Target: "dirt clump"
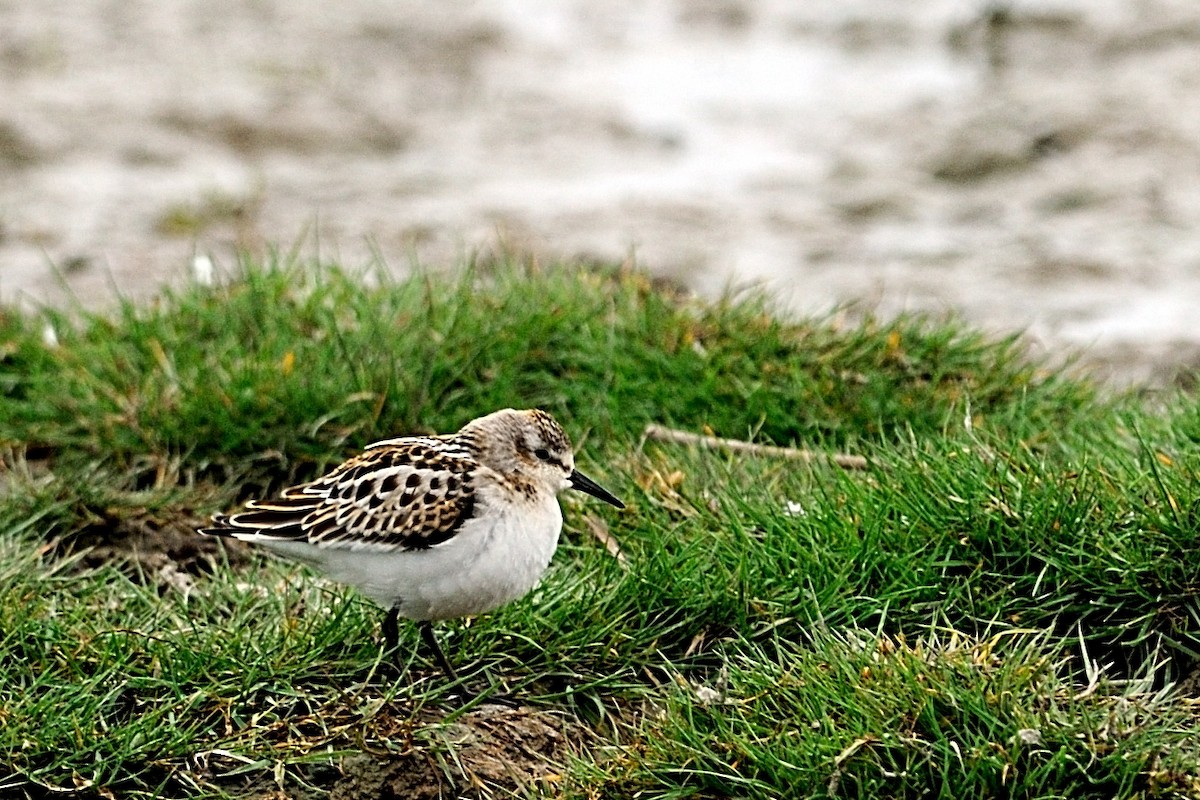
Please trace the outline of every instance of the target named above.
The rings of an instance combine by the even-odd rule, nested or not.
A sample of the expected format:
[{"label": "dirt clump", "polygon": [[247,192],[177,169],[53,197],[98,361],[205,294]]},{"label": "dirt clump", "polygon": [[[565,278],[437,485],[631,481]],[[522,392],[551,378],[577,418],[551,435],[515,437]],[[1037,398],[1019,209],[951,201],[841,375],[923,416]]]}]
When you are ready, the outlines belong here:
[{"label": "dirt clump", "polygon": [[200,535],[196,529],[207,521],[190,515],[159,517],[150,512],[104,511],[95,522],[56,548],[60,554],[84,551],[79,563],[84,568],[95,568],[114,563],[131,573],[135,578],[161,587],[189,591],[194,578],[214,573],[225,562],[234,567],[246,565],[250,559],[248,548],[240,542],[223,540]]},{"label": "dirt clump", "polygon": [[562,720],[551,714],[526,707],[514,708],[487,703],[447,724],[432,724],[420,735],[426,742],[417,742],[404,753],[381,755],[362,754],[348,758],[342,763],[343,777],[333,785],[329,800],[438,800],[442,798],[481,798],[521,790],[540,781],[553,780],[568,749],[569,737]]}]

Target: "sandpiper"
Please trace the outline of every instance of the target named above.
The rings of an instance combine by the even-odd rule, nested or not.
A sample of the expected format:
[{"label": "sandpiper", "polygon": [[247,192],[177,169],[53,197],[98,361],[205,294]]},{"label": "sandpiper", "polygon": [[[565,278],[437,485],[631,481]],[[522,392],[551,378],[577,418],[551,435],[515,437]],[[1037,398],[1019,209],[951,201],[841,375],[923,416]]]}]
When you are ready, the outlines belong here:
[{"label": "sandpiper", "polygon": [[394,653],[398,644],[398,618],[417,621],[423,639],[449,678],[458,680],[431,627],[434,621],[485,613],[526,594],[539,582],[555,551],[564,519],[555,494],[563,488],[574,488],[623,509],[623,502],[575,468],[572,445],[559,423],[545,411],[504,409],[472,421],[452,435],[402,437],[377,442],[318,479],[285,489],[273,499],[251,501],[238,513],[213,516],[213,526],[201,529],[204,534],[231,537],[256,544],[315,567],[335,581],[351,585],[387,610],[382,629],[385,645]]}]

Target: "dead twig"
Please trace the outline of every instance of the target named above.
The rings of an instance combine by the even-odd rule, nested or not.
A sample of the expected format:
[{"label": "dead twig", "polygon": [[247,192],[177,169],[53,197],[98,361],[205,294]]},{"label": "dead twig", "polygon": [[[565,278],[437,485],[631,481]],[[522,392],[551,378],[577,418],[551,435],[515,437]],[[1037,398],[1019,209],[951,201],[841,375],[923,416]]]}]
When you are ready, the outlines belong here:
[{"label": "dead twig", "polygon": [[763,445],[745,441],[702,435],[654,424],[646,426],[643,436],[647,439],[671,443],[693,445],[710,449],[719,449],[756,455],[796,459],[808,462],[828,460],[845,469],[865,469],[868,465],[867,459],[863,456],[841,453],[828,453],[803,449]]},{"label": "dead twig", "polygon": [[609,531],[607,524],[600,518],[590,514],[584,519],[589,530],[598,541],[604,544],[609,554],[614,557],[622,568],[629,569],[627,559],[621,549],[617,540]]}]

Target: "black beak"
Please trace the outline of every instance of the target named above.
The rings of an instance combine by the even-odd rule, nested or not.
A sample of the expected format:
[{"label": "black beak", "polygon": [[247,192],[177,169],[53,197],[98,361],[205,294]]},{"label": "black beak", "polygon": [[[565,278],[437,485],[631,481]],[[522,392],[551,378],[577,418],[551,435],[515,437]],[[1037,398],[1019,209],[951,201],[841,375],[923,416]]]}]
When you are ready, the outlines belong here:
[{"label": "black beak", "polygon": [[620,509],[624,509],[625,505],[617,498],[590,478],[575,469],[568,478],[572,488],[576,489],[608,503]]}]

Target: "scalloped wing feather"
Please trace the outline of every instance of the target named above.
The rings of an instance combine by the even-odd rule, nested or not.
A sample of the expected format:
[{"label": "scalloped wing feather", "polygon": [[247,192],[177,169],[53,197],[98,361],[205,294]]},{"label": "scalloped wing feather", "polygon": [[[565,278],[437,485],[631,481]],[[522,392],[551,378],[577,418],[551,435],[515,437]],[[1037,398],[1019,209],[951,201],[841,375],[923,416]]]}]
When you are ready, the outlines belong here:
[{"label": "scalloped wing feather", "polygon": [[213,518],[216,526],[203,532],[246,539],[303,541],[324,548],[396,550],[429,548],[453,538],[473,515],[475,503],[474,478],[479,466],[463,448],[433,437],[379,442],[315,481],[283,490],[275,499],[248,502],[243,512]]}]

